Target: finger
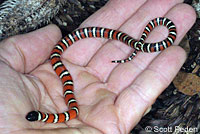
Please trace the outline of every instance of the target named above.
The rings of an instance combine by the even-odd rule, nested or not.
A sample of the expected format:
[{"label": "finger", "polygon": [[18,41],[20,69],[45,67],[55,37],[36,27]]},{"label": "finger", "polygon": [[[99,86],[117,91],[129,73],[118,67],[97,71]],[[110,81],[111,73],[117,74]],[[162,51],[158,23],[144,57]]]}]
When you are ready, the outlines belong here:
[{"label": "finger", "polygon": [[[119,109],[119,116],[125,115],[127,116],[122,119],[122,122],[131,122],[133,123],[128,125],[127,130],[133,128],[131,127],[137,123],[144,112],[154,101],[157,96],[167,87],[174,77],[183,63],[185,59],[185,53],[181,48],[172,46],[164,51],[157,57],[152,62],[148,67],[146,64],[146,70],[142,69],[137,70],[143,73],[137,73],[136,69],[134,72],[136,73],[137,77],[130,88],[122,92],[118,98],[116,102],[116,104]],[[169,11],[166,15],[167,16],[171,17],[172,21],[176,24],[178,33],[177,43],[179,43],[181,39],[193,24],[195,20],[195,13],[193,9],[189,6],[184,4],[179,4]],[[130,113],[126,113],[128,108],[132,108],[134,112]],[[143,55],[144,59],[148,60],[148,58],[144,56]],[[182,21],[186,19],[188,20],[186,21]],[[125,104],[129,104],[130,105],[125,105]],[[120,78],[120,76],[117,77]],[[134,78],[133,74],[132,75]],[[134,116],[134,121],[133,119]]]},{"label": "finger", "polygon": [[4,61],[5,62],[11,66],[16,70],[21,72],[25,72],[25,73],[29,72],[42,63],[48,58],[50,53],[52,50],[54,45],[57,43],[61,36],[61,33],[59,29],[54,25],[50,25],[48,26],[27,34],[14,36],[9,38],[5,40],[0,43],[0,60]]},{"label": "finger", "polygon": [[[165,0],[161,2],[160,0],[155,0],[151,1],[147,1],[144,5],[140,7],[136,13],[120,27],[120,30],[127,33],[133,37],[134,38],[138,39],[141,35],[146,24],[152,19],[159,16],[164,16],[167,12],[170,9],[174,6],[181,2],[183,0],[173,0],[171,1]],[[107,43],[109,44],[104,45],[104,47],[98,51],[98,53],[94,56],[89,64],[89,67],[93,68],[94,70],[98,70],[98,74],[100,78],[105,81],[108,77],[113,69],[117,64],[111,64],[110,61],[119,59],[123,59],[129,56],[133,49],[122,43],[118,41],[111,41]],[[151,39],[151,41],[158,41],[160,38],[163,39],[163,35],[157,32],[153,35],[157,38]],[[145,68],[145,64],[149,63],[142,57],[141,56],[139,60],[142,60],[138,63],[141,63],[141,61],[145,61],[144,64],[139,64],[142,65],[138,67]],[[165,28],[164,31],[160,31],[162,34],[163,32],[166,37],[168,32]],[[138,62],[138,61],[135,57],[133,61],[134,62]],[[101,65],[104,65],[104,68],[101,67]],[[155,33],[156,28],[153,32]],[[136,56],[139,57],[140,54]],[[118,66],[122,66],[124,65],[120,65]],[[135,72],[135,70],[132,71]],[[123,77],[122,77],[120,78],[125,78]],[[143,20],[144,17],[144,22]]]},{"label": "finger", "polygon": [[80,27],[94,26],[98,26],[112,28],[117,28],[123,24],[128,18],[132,16],[132,14],[138,10],[147,0],[139,0],[141,1],[135,0],[122,0],[124,1],[116,0],[110,0],[108,3],[93,15],[85,21],[82,23]]},{"label": "finger", "polygon": [[186,58],[186,54],[182,48],[173,46],[168,49],[164,51],[155,59],[153,61],[149,67],[139,75],[132,85],[121,93],[116,101],[115,106],[117,107],[118,115],[123,126],[126,126],[123,131],[129,132],[139,121],[144,113],[148,108],[148,107],[152,105],[158,95],[169,85],[184,62]]},{"label": "finger", "polygon": [[[147,0],[122,0],[124,1],[118,0],[110,0],[107,4],[91,16],[85,21],[84,21],[80,27],[98,26],[99,27],[113,28],[115,29],[119,28],[136,10]],[[94,39],[86,39],[82,40],[79,42],[75,43],[68,49],[66,53],[63,54],[63,57],[65,57],[72,62],[81,65],[86,65],[91,58],[98,50],[107,40],[103,39],[102,39],[92,38]]]},{"label": "finger", "polygon": [[[131,62],[124,64],[119,64],[117,68],[115,68],[110,77],[108,81],[110,88],[113,92],[118,93],[125,87],[126,87],[142,72],[148,65],[159,53],[139,53]],[[184,36],[194,23],[195,21],[195,13],[192,7],[189,6],[185,4],[178,4],[178,5],[171,9],[166,15],[166,17],[170,18],[176,25],[177,29],[177,40],[176,38],[175,44],[178,44]],[[157,32],[160,32],[158,31],[152,36],[155,40],[157,38],[155,37],[161,35]],[[114,83],[122,83],[120,84],[112,84]],[[127,77],[122,77],[125,76]]]}]

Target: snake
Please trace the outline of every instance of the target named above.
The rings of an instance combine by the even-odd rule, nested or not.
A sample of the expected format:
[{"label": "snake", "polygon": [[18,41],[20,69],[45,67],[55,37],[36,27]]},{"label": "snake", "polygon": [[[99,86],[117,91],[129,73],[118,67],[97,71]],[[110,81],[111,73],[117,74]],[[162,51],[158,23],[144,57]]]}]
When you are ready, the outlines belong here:
[{"label": "snake", "polygon": [[[125,63],[132,60],[136,55],[139,51],[148,53],[161,51],[167,48],[173,44],[175,40],[177,35],[176,28],[175,24],[169,19],[165,17],[159,17],[150,21],[146,26],[139,40],[137,40],[125,33],[120,31],[102,27],[87,27],[78,29],[69,34],[63,38],[56,44],[51,53],[50,57],[50,61],[53,69],[58,76],[61,80],[63,85],[63,94],[65,102],[68,107],[68,110],[61,113],[48,113],[37,110],[29,112],[25,118],[29,121],[40,121],[48,123],[60,123],[68,121],[77,117],[80,113],[79,107],[76,99],[74,93],[74,83],[71,75],[67,68],[64,65],[61,60],[61,56],[63,52],[75,42],[82,39],[91,38],[103,38],[113,40],[117,40],[122,42],[134,49],[132,53],[128,58],[121,60],[115,60],[111,62],[116,63]],[[168,36],[163,40],[158,42],[152,43],[146,43],[145,41],[151,31],[156,27],[162,25],[160,26],[165,26],[168,30]]]}]

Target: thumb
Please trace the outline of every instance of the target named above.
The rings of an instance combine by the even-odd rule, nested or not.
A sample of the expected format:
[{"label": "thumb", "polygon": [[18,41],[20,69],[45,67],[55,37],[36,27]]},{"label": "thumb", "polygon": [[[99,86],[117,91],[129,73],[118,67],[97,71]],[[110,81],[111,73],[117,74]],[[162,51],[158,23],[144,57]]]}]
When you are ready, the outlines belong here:
[{"label": "thumb", "polygon": [[40,64],[42,63],[48,58],[53,47],[58,41],[61,37],[61,33],[58,27],[54,25],[50,25],[35,31],[28,33],[29,34],[18,35],[11,37],[0,42],[0,60],[7,63],[9,65],[17,71],[24,73],[27,73],[31,71]]}]

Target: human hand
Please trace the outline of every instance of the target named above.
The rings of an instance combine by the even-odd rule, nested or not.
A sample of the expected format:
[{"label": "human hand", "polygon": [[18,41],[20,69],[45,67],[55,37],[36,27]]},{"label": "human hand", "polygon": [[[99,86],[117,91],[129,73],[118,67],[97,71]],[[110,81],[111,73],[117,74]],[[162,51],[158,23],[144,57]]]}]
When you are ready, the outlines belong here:
[{"label": "human hand", "polygon": [[[0,132],[4,133],[27,134],[43,133],[54,134],[74,134],[78,133],[97,134],[127,134],[139,121],[147,109],[152,105],[156,98],[170,83],[180,68],[185,59],[185,52],[179,47],[173,46],[165,50],[161,53],[140,53],[131,61],[124,64],[115,64],[110,62],[113,60],[126,58],[134,50],[119,41],[108,41],[104,39],[84,39],[74,44],[63,53],[62,58],[63,63],[67,67],[73,78],[74,82],[76,98],[80,107],[80,114],[78,118],[65,123],[55,124],[46,124],[39,122],[28,122],[25,118],[26,114],[32,110],[39,110],[45,112],[64,112],[67,108],[63,98],[61,81],[55,73],[50,64],[47,60],[53,47],[61,37],[61,33],[56,26],[51,25],[28,34],[15,36],[1,42],[0,47],[0,110],[1,114],[0,123]],[[107,5],[102,8],[83,23],[80,27],[93,26],[100,26],[119,30],[129,34],[135,39],[139,39],[144,28],[151,19],[161,16],[167,17],[173,21],[177,28],[177,38],[174,45],[177,45],[195,21],[195,14],[192,8],[186,4],[181,4],[182,0],[174,0],[170,1],[166,0],[152,0],[145,3],[145,0],[123,0],[125,1],[110,0]],[[155,42],[164,39],[168,33],[166,29],[162,27],[157,27],[150,35],[146,42]]]}]

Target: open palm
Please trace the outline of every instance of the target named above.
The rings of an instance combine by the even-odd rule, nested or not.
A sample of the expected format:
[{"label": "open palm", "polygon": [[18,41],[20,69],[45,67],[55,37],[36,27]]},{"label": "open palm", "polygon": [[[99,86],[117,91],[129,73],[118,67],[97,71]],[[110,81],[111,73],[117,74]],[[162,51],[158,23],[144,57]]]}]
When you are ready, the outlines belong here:
[{"label": "open palm", "polygon": [[[15,36],[1,42],[0,47],[0,133],[27,134],[64,134],[124,134],[128,134],[131,129],[137,124],[147,109],[152,105],[156,98],[170,83],[180,68],[185,59],[185,52],[179,47],[172,46],[161,53],[140,53],[131,61],[124,64],[119,64],[111,63],[111,61],[126,58],[134,50],[119,41],[109,41],[105,39],[85,39],[77,42],[65,51],[62,56],[62,61],[72,75],[74,81],[75,93],[76,98],[80,107],[80,114],[78,118],[65,123],[53,124],[47,124],[39,122],[28,122],[25,118],[26,114],[32,110],[39,110],[45,112],[62,112],[68,109],[63,98],[61,81],[55,73],[49,61],[47,60],[53,47],[61,37],[59,29],[54,24],[28,34]],[[149,1],[141,0],[126,0],[122,1],[114,0],[110,0],[106,5],[83,23],[80,27],[91,26],[98,26],[116,29],[127,33],[136,39],[140,38],[142,32],[146,24],[152,19],[161,16],[166,16],[176,24],[178,36],[174,44],[178,44],[195,20],[195,14],[192,8],[187,5],[181,3],[183,0],[162,0],[153,0]],[[147,40],[149,42],[155,42],[164,39],[167,35],[167,29],[160,27],[154,30]]]}]

